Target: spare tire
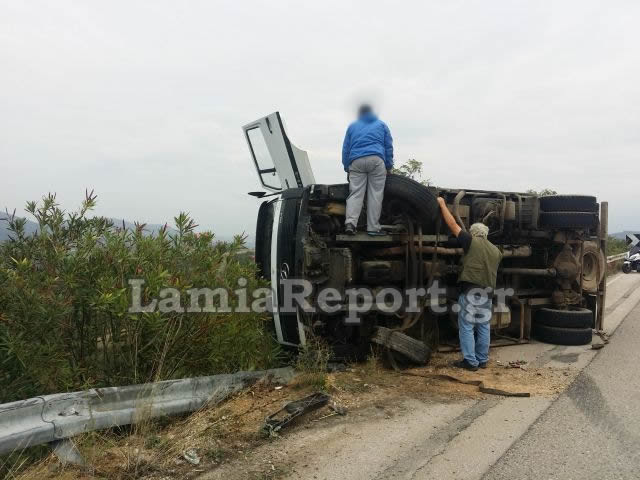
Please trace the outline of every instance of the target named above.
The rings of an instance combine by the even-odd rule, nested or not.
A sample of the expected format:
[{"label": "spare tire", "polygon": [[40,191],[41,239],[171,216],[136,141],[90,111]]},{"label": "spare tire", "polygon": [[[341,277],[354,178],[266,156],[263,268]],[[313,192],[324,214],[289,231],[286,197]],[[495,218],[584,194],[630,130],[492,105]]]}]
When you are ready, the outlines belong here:
[{"label": "spare tire", "polygon": [[567,328],[553,327],[535,323],[533,331],[535,337],[539,340],[546,343],[561,345],[585,345],[590,343],[592,339],[592,328]]},{"label": "spare tire", "polygon": [[592,328],[593,324],[593,315],[592,311],[585,308],[574,308],[563,310],[548,308],[542,308],[536,312],[535,319],[536,324],[552,327],[585,329],[583,328]]},{"label": "spare tire", "polygon": [[584,292],[591,293],[596,293],[605,273],[606,267],[606,260],[603,252],[598,246],[596,242],[590,241],[585,241],[584,244],[582,256],[582,288]]},{"label": "spare tire", "polygon": [[564,211],[560,212],[540,212],[540,226],[557,229],[588,229],[597,226],[598,222],[598,215],[594,212],[581,212]]},{"label": "spare tire", "polygon": [[421,222],[423,226],[423,230],[429,230],[434,228],[434,223],[439,213],[439,207],[436,196],[425,186],[416,181],[404,176],[393,174],[388,174],[386,179],[384,196],[385,202],[392,199],[397,199],[402,201],[411,210],[412,216]]},{"label": "spare tire", "polygon": [[549,196],[543,196],[539,198],[540,202],[540,209],[545,212],[566,212],[570,211],[583,212],[598,212],[598,205],[594,196],[570,195],[551,195]]},{"label": "spare tire", "polygon": [[[403,356],[406,360],[416,364],[425,365],[429,362],[432,353],[431,348],[422,341],[414,338],[402,332],[391,330],[385,327],[378,327],[371,341],[377,343],[386,347],[390,350]],[[394,354],[394,359],[398,358]]]}]

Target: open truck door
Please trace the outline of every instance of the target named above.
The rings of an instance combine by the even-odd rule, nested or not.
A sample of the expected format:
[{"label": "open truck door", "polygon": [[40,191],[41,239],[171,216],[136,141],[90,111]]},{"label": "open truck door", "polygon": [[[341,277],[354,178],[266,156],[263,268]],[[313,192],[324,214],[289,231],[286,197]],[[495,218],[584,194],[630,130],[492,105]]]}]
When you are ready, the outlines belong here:
[{"label": "open truck door", "polygon": [[256,257],[262,276],[270,280],[273,306],[273,317],[277,341],[283,345],[299,347],[305,344],[305,332],[298,312],[285,311],[284,306],[284,291],[281,282],[294,275],[295,257],[295,240],[301,197],[301,188],[315,183],[307,153],[293,145],[287,136],[280,113],[276,112],[243,126],[244,133],[254,165],[263,188],[276,194],[276,198],[263,203],[259,212],[256,236]]},{"label": "open truck door", "polygon": [[298,188],[313,184],[315,180],[310,165],[307,153],[291,143],[287,135],[279,112],[275,112],[248,124],[243,127],[244,134],[261,184],[264,188],[272,192],[276,192],[292,188]]}]

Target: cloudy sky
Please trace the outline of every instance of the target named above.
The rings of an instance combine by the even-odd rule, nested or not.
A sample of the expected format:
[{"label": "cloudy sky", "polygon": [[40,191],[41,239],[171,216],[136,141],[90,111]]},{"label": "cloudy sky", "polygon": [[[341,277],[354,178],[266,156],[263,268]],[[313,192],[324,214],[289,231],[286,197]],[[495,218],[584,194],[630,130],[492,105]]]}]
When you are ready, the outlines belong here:
[{"label": "cloudy sky", "polygon": [[163,224],[181,210],[189,211],[201,225],[223,236],[253,230],[259,201],[245,194],[258,186],[240,126],[279,109],[294,143],[308,151],[318,183],[345,181],[339,159],[343,134],[359,99],[372,99],[394,135],[397,163],[413,157],[424,162],[426,175],[438,186],[512,190],[552,188],[560,192],[594,194],[610,203],[610,231],[640,228],[640,182],[637,168],[640,151],[640,3],[636,1],[415,1],[411,2],[279,1],[58,1],[0,0],[0,206],[21,209],[26,202],[54,190],[65,209],[78,205],[86,187],[99,193],[98,214]]}]

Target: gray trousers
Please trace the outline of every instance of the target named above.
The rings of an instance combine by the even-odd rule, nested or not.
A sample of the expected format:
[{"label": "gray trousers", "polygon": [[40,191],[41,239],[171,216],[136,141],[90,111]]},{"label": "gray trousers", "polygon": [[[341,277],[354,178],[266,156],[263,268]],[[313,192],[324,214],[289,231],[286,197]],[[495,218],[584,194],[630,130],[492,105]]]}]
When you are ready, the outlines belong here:
[{"label": "gray trousers", "polygon": [[357,225],[366,192],[367,196],[367,231],[379,231],[381,227],[379,222],[380,218],[387,172],[385,166],[384,162],[379,156],[367,156],[356,159],[349,165],[349,195],[346,202],[346,219],[345,224]]}]

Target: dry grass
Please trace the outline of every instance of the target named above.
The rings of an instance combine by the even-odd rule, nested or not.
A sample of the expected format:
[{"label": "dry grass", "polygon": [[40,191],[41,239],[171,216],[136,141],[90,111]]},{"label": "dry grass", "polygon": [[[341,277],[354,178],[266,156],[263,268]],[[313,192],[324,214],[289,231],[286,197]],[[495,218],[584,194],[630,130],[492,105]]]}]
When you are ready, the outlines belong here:
[{"label": "dry grass", "polygon": [[[318,389],[319,383],[304,378],[279,389],[268,385],[258,384],[221,404],[201,409],[187,417],[144,421],[134,427],[106,432],[97,432],[77,437],[78,446],[92,468],[62,467],[52,455],[12,478],[22,479],[54,479],[58,480],[99,478],[118,479],[190,479],[234,460],[242,459],[243,464],[259,466],[245,473],[243,478],[277,478],[287,472],[280,467],[250,461],[252,452],[256,447],[273,440],[264,438],[259,432],[265,418],[288,402],[302,397]],[[440,379],[403,375],[385,368],[373,352],[366,362],[349,366],[345,372],[322,374],[322,388],[332,395],[332,401],[352,412],[359,409],[374,406],[391,410],[402,403],[399,397],[441,402],[450,402],[466,398],[479,398],[484,396],[476,387]],[[552,396],[563,390],[576,373],[571,370],[509,368],[491,362],[488,369],[473,373],[460,371],[449,366],[458,354],[434,354],[430,366],[411,370],[421,375],[444,374],[466,379],[482,379],[487,386],[512,391],[528,391],[534,396]],[[305,416],[282,433],[300,428],[324,425],[332,410],[323,408]],[[192,465],[182,457],[186,449],[195,449],[200,459],[200,465]]]}]

